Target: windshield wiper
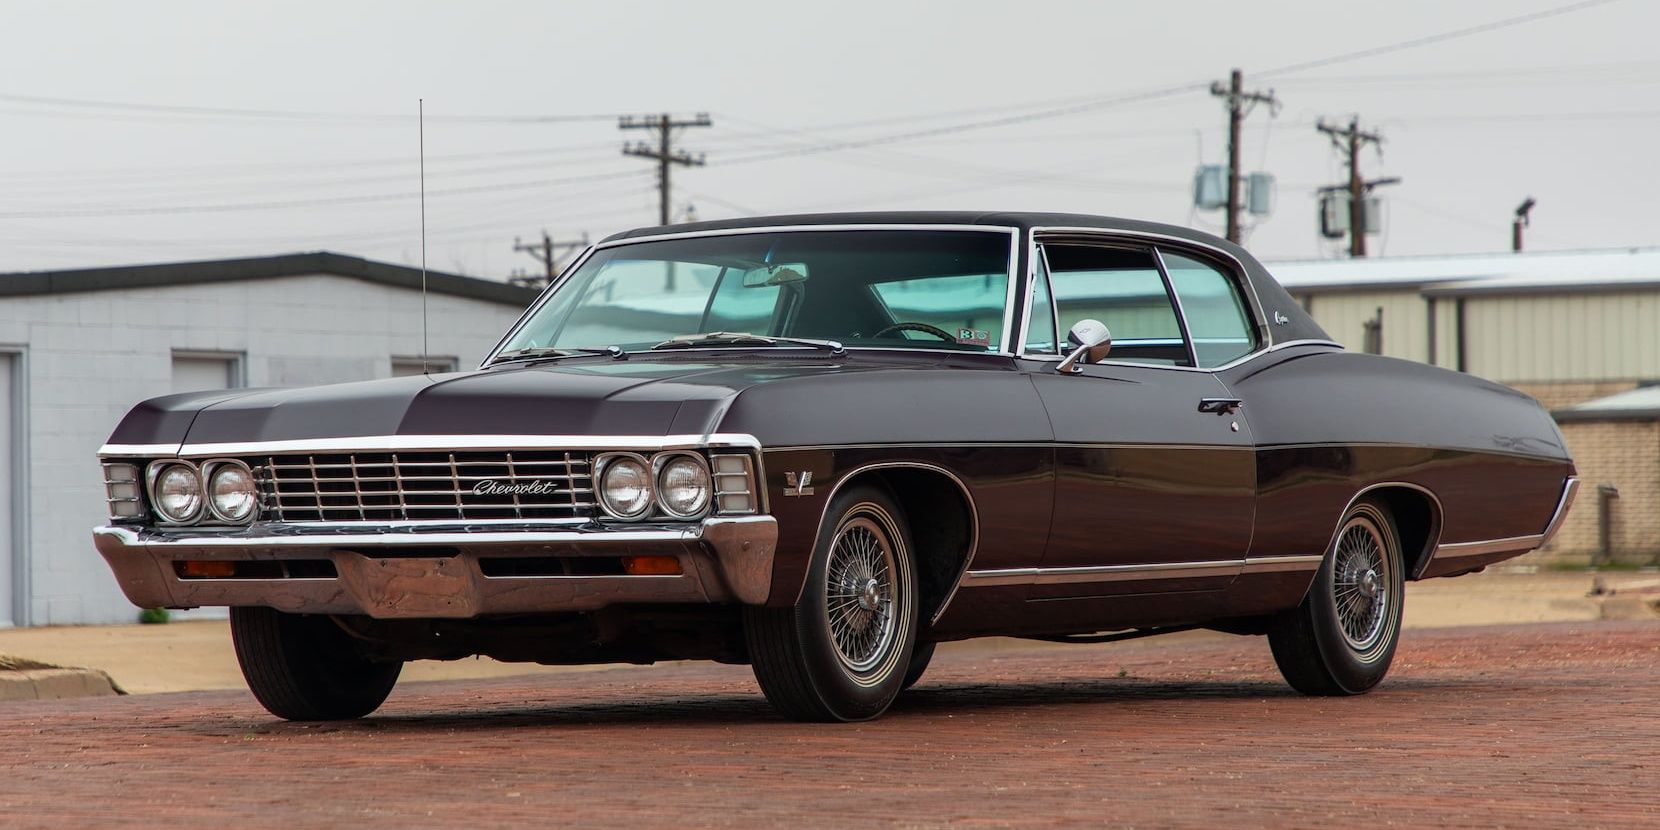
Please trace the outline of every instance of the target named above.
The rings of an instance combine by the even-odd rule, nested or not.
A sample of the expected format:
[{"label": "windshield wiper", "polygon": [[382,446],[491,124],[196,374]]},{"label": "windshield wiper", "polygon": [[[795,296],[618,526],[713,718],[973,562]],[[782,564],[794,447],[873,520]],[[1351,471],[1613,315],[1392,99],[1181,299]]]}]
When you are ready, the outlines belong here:
[{"label": "windshield wiper", "polygon": [[626,359],[626,354],[619,346],[610,346],[603,348],[581,347],[566,349],[547,347],[533,347],[501,352],[489,361],[489,365],[512,361],[569,357],[579,355],[609,355],[616,359]]},{"label": "windshield wiper", "polygon": [[740,346],[761,345],[765,346],[796,345],[824,350],[836,355],[844,354],[846,350],[839,341],[764,335],[740,332],[708,332],[675,337],[650,347],[655,350],[729,345]]}]

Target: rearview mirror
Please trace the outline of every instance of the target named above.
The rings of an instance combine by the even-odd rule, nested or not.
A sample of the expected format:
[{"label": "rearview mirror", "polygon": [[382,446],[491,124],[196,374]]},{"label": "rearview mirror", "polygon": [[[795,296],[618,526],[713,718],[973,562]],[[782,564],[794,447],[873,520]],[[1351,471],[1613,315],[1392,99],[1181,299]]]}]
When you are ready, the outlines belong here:
[{"label": "rearview mirror", "polygon": [[1096,363],[1105,358],[1110,351],[1112,343],[1110,331],[1106,325],[1095,319],[1084,319],[1075,324],[1067,333],[1067,343],[1074,348],[1061,362],[1057,367],[1057,371],[1063,373],[1076,373],[1082,370],[1079,362]]},{"label": "rearview mirror", "polygon": [[806,281],[808,277],[808,267],[803,263],[784,263],[763,266],[747,270],[743,273],[742,285],[747,288],[753,288],[775,286]]}]

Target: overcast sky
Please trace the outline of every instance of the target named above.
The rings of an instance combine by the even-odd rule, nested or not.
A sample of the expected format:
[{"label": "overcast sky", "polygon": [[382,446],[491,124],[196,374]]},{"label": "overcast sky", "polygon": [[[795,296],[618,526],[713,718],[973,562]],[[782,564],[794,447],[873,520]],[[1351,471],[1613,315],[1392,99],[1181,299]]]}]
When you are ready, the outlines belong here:
[{"label": "overcast sky", "polygon": [[1315,120],[1359,118],[1387,138],[1382,151],[1362,157],[1366,176],[1401,176],[1372,249],[1390,255],[1505,250],[1512,210],[1527,195],[1537,199],[1530,249],[1608,248],[1660,244],[1660,224],[1649,205],[1660,176],[1660,60],[1654,53],[1660,2],[1621,0],[1531,23],[1297,71],[1271,70],[1568,5],[1568,0],[1035,2],[383,2],[0,2],[0,272],[327,250],[411,264],[419,262],[415,101],[425,98],[430,267],[498,278],[533,261],[511,250],[514,236],[604,234],[657,221],[653,165],[620,155],[619,113],[708,111],[715,125],[678,136],[684,149],[707,154],[707,167],[675,170],[675,211],[707,219],[754,213],[881,209],[1065,210],[1152,219],[1220,231],[1221,214],[1190,209],[1193,167],[1225,160],[1225,111],[1201,86],[1240,66],[1250,89],[1273,88],[1284,103],[1276,118],[1259,108],[1245,129],[1244,165],[1279,177],[1277,211],[1252,229],[1246,245],[1264,259],[1336,256],[1317,235],[1313,188],[1346,176]]}]

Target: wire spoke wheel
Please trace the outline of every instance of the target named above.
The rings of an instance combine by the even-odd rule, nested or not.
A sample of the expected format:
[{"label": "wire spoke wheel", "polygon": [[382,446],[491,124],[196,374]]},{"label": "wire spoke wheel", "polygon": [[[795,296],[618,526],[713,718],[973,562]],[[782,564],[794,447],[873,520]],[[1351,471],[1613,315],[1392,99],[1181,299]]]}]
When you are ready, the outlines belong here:
[{"label": "wire spoke wheel", "polygon": [[857,676],[871,675],[894,652],[898,630],[894,575],[897,568],[894,547],[887,531],[871,517],[858,514],[842,524],[832,544],[826,572],[826,612],[829,630],[839,659],[848,671]]},{"label": "wire spoke wheel", "polygon": [[1349,522],[1338,539],[1333,563],[1332,596],[1340,629],[1346,644],[1362,659],[1375,655],[1386,636],[1392,607],[1396,602],[1393,558],[1386,554],[1384,538],[1376,525],[1367,518],[1358,516]]}]

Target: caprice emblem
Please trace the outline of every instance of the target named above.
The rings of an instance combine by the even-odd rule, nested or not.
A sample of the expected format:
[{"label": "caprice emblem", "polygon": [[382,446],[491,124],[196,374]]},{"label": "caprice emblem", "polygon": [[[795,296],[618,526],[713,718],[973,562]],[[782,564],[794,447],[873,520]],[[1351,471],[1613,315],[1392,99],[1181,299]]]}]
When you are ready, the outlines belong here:
[{"label": "caprice emblem", "polygon": [[473,495],[548,495],[557,491],[556,485],[551,482],[539,479],[523,482],[505,482],[495,479],[482,479],[475,484],[472,490]]},{"label": "caprice emblem", "polygon": [[785,476],[786,487],[784,492],[785,496],[798,496],[813,495],[815,491],[811,485],[812,477],[812,471],[803,471],[799,472],[787,471]]}]

